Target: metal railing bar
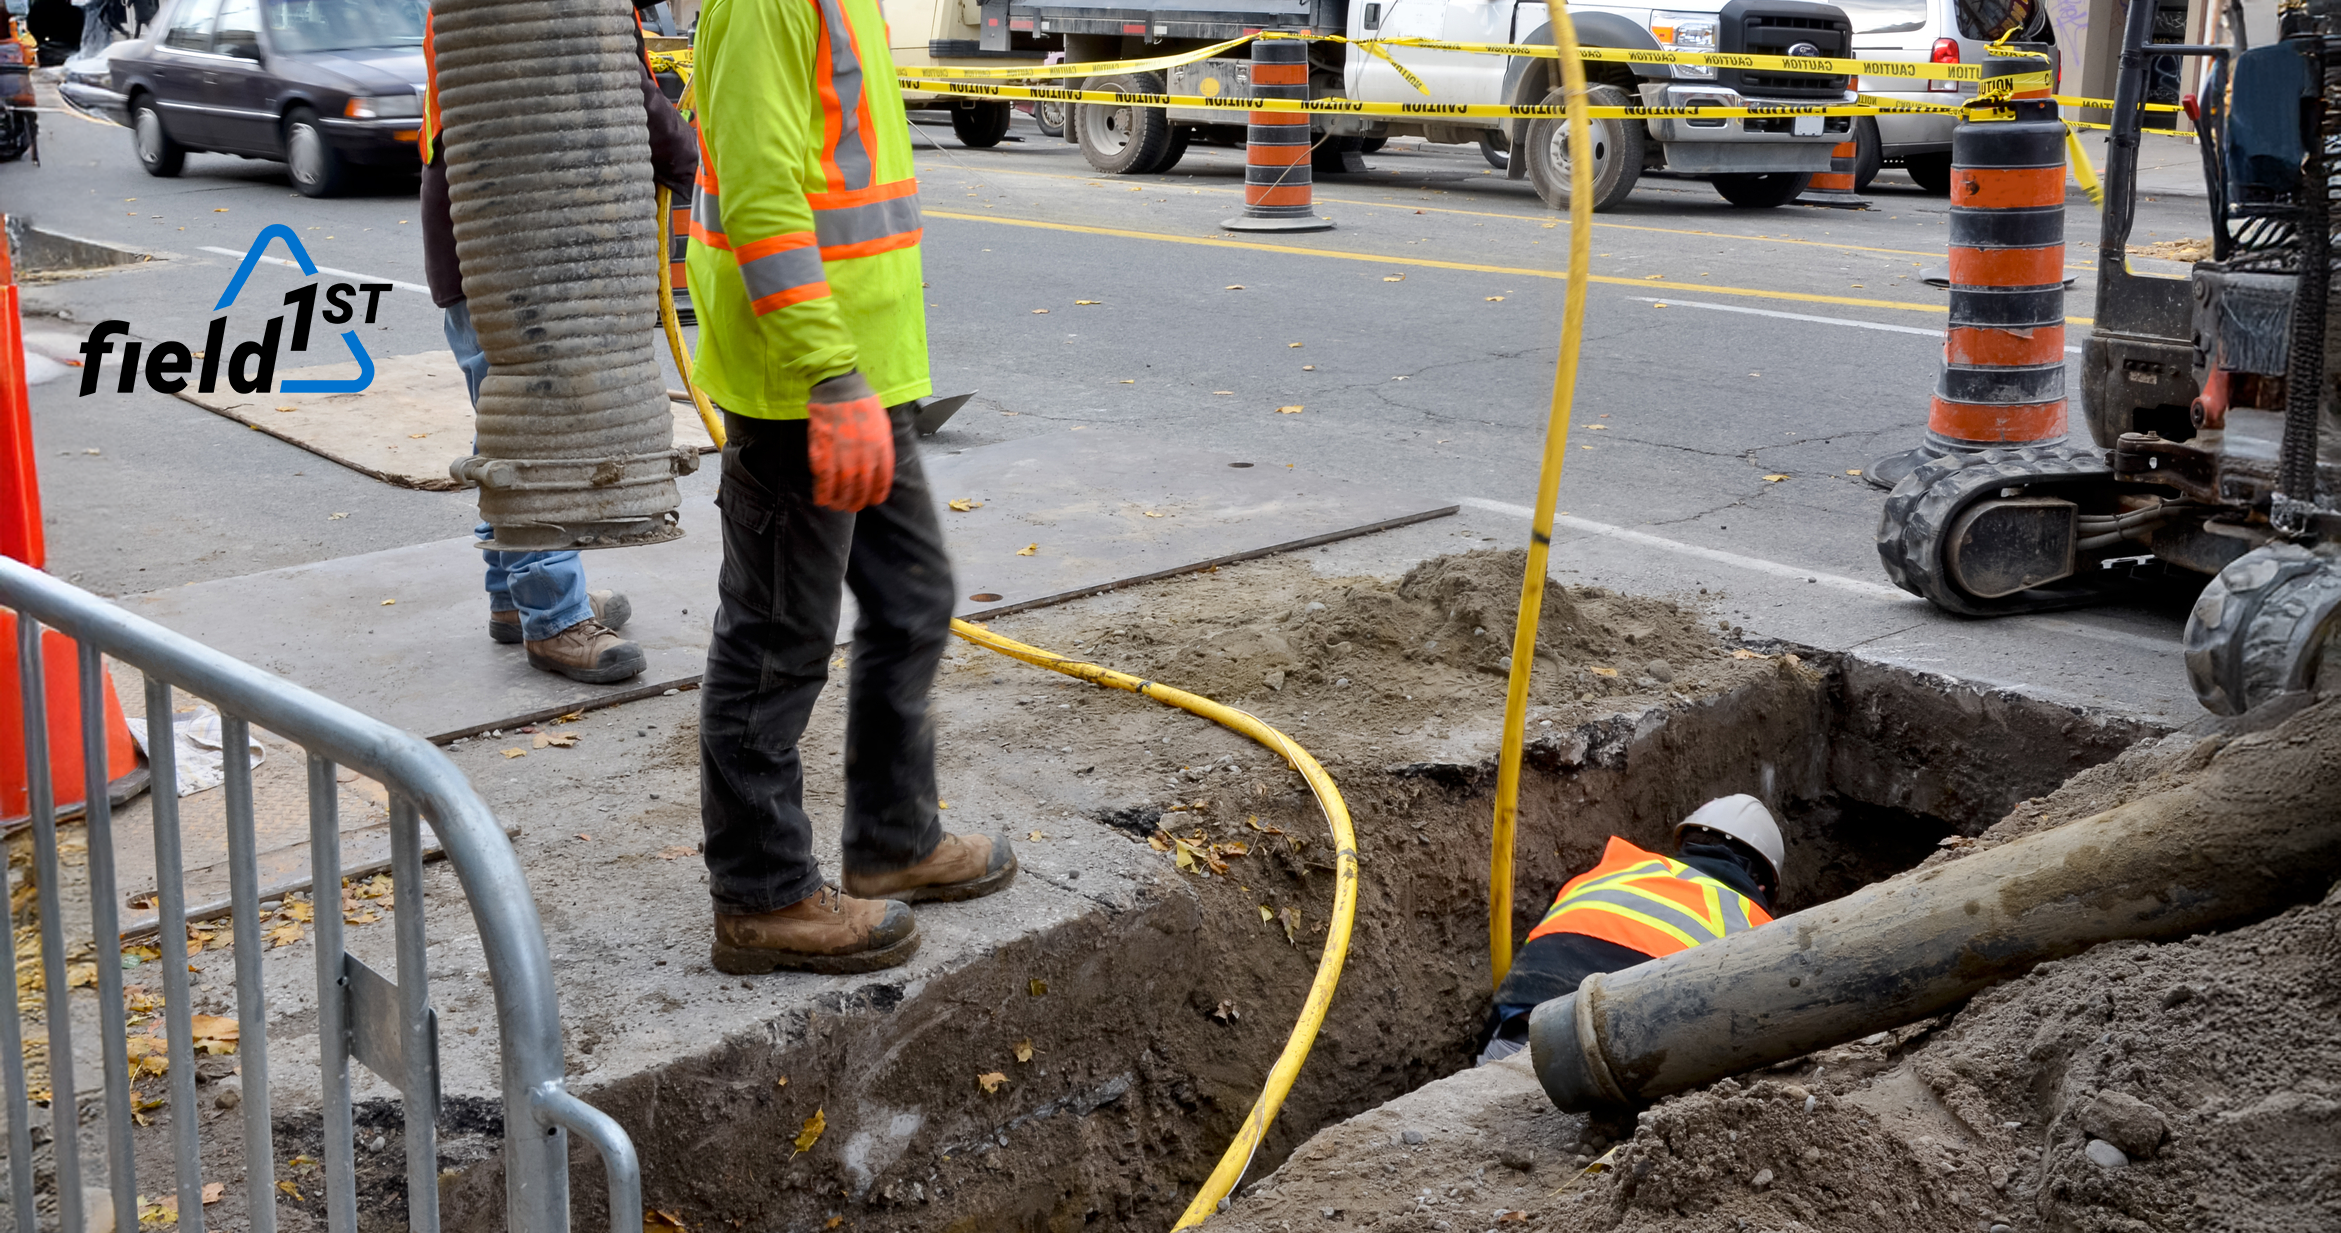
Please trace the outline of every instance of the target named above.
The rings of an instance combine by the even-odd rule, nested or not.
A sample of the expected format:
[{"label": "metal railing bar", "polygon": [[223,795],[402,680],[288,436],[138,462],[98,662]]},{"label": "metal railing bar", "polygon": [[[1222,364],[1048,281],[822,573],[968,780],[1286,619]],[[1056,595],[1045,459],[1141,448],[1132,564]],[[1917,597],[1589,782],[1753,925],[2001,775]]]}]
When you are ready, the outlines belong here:
[{"label": "metal railing bar", "polygon": [[23,688],[23,726],[29,803],[34,839],[48,1040],[47,1051],[54,1141],[52,1145],[61,1233],[77,1233],[85,1229],[79,1160],[78,1105],[75,1093],[68,972],[63,924],[59,847],[56,829],[40,622],[19,611],[17,624],[20,682]]},{"label": "metal railing bar", "polygon": [[[429,821],[459,880],[491,974],[498,1017],[501,1093],[506,1111],[526,1109],[538,1085],[563,1081],[563,1045],[549,955],[533,896],[508,839],[485,804],[445,754],[416,737],[141,618],[19,562],[0,557],[0,596],[17,609],[152,675],[160,676],[299,743],[310,751],[375,779],[411,800]],[[569,1227],[567,1158],[561,1136],[521,1136],[505,1142],[506,1227],[516,1233],[566,1233]]]},{"label": "metal railing bar", "polygon": [[341,907],[340,832],[335,764],[313,754],[308,758],[313,921],[317,987],[326,1207],[329,1233],[357,1233],[354,1157],[354,1125],[351,1094],[344,966],[344,920]]},{"label": "metal railing bar", "polygon": [[413,803],[396,794],[389,803],[396,954],[395,978],[399,994],[404,1070],[404,1131],[407,1160],[410,1229],[435,1233],[439,1228],[436,1133],[436,1090],[430,1029],[420,827],[420,818]]},{"label": "metal railing bar", "polygon": [[535,1120],[549,1135],[564,1128],[594,1146],[604,1164],[609,1195],[611,1233],[643,1233],[643,1213],[639,1161],[631,1141],[612,1118],[558,1087],[547,1085],[538,1090],[531,1109]]},{"label": "metal railing bar", "polygon": [[170,874],[182,868],[175,752],[175,718],[170,684],[150,672],[145,679],[153,838],[158,879],[158,943],[163,971],[165,1032],[170,1090],[170,1118],[174,1150],[179,1233],[204,1233],[205,1221],[201,1193],[199,1118],[197,1100],[183,879]]},{"label": "metal railing bar", "polygon": [[[8,1118],[10,1200],[16,1233],[38,1233],[31,1137],[31,1110],[24,1058],[20,1007],[0,1017],[0,1049],[7,1053],[0,1061],[0,1073],[4,1073]],[[8,929],[11,959],[10,970],[12,984],[21,956],[17,955],[12,915]]]},{"label": "metal railing bar", "polygon": [[276,1233],[274,1164],[268,1066],[266,1004],[261,967],[263,940],[259,926],[257,862],[248,720],[221,707],[222,748],[231,888],[234,965],[238,1009],[244,1161],[250,1233]]},{"label": "metal railing bar", "polygon": [[107,696],[104,660],[97,646],[82,642],[78,647],[80,725],[85,791],[85,830],[100,1018],[98,1027],[104,1071],[108,1182],[116,1230],[135,1224],[138,1207],[132,1135],[132,1094],[128,1060],[123,975],[119,942],[119,910],[112,831],[105,701]]}]

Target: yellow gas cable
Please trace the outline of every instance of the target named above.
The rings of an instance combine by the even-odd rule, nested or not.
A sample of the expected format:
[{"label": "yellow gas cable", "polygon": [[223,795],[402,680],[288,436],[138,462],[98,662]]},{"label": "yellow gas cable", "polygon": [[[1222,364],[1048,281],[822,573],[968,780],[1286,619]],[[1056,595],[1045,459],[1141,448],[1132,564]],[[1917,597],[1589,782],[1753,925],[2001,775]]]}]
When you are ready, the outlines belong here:
[{"label": "yellow gas cable", "polygon": [[1584,155],[1592,149],[1586,99],[1587,86],[1572,20],[1557,6],[1550,23],[1565,88],[1571,169],[1570,208],[1571,235],[1560,349],[1551,395],[1541,473],[1509,670],[1491,843],[1489,903],[1489,932],[1492,982],[1500,986],[1512,959],[1513,862],[1520,772],[1524,750],[1526,706],[1552,530],[1569,426],[1591,256],[1592,160]]},{"label": "yellow gas cable", "polygon": [[659,265],[658,296],[661,322],[680,377],[711,440],[720,450],[726,442],[723,427],[711,404],[696,384],[693,374],[693,360],[682,334],[674,302],[670,272],[672,192],[663,186],[657,189],[657,207],[660,261]]},{"label": "yellow gas cable", "polygon": [[[1191,1228],[1210,1216],[1241,1179],[1306,1060],[1329,1009],[1348,950],[1356,908],[1358,868],[1354,830],[1344,799],[1320,762],[1282,732],[1246,712],[1179,689],[1059,655],[1009,639],[970,622],[954,618],[950,627],[958,637],[1003,655],[1107,687],[1123,689],[1216,722],[1278,753],[1307,781],[1334,835],[1336,852],[1336,884],[1333,911],[1319,965],[1294,1028],[1237,1135],[1174,1228]],[[691,378],[692,363],[678,325],[670,286],[662,261],[659,298],[661,319],[679,371],[717,447],[725,445],[724,429]],[[663,259],[670,194],[662,187],[658,198]]]},{"label": "yellow gas cable", "polygon": [[1245,1172],[1306,1059],[1328,1011],[1347,954],[1356,907],[1358,872],[1355,837],[1347,808],[1334,782],[1315,758],[1275,728],[1248,713],[1178,689],[1085,662],[1072,660],[1004,637],[967,621],[953,620],[951,629],[961,638],[1010,657],[1103,686],[1123,689],[1216,722],[1279,754],[1306,779],[1334,835],[1336,847],[1336,886],[1332,917],[1315,976],[1298,1019],[1261,1092],[1220,1161],[1174,1226],[1174,1230],[1194,1227],[1216,1212]]}]

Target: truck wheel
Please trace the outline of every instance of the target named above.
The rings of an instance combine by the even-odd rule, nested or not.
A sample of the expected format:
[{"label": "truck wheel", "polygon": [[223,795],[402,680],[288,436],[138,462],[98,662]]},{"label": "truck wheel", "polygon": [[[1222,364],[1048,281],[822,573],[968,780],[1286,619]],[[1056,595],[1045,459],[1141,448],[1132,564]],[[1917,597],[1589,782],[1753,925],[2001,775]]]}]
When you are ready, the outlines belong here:
[{"label": "truck wheel", "polygon": [[1855,158],[1854,165],[1854,192],[1865,192],[1882,167],[1882,142],[1874,117],[1857,117],[1854,121]]},{"label": "truck wheel", "polygon": [[1150,170],[1154,174],[1167,173],[1182,159],[1192,140],[1193,129],[1183,126],[1172,126],[1163,154]]},{"label": "truck wheel", "polygon": [[1478,141],[1478,145],[1484,160],[1493,168],[1499,170],[1507,169],[1509,165],[1509,151],[1496,148],[1493,134],[1483,132]]},{"label": "truck wheel", "polygon": [[1367,155],[1375,154],[1385,147],[1387,143],[1387,137],[1373,137],[1364,139],[1359,147],[1359,153]]},{"label": "truck wheel", "polygon": [[1795,199],[1808,186],[1812,173],[1782,173],[1747,173],[1716,175],[1711,178],[1714,187],[1732,206],[1745,209],[1764,209],[1775,208]]},{"label": "truck wheel", "polygon": [[1949,196],[1951,180],[1951,155],[1942,153],[1911,156],[1904,160],[1905,171],[1921,189],[1932,195]]},{"label": "truck wheel", "polygon": [[[1647,134],[1641,122],[1628,119],[1597,119],[1590,122],[1593,165],[1593,211],[1604,212],[1624,201],[1638,180],[1644,162]],[[1565,211],[1570,205],[1571,166],[1565,118],[1534,120],[1516,154],[1529,158],[1530,177],[1540,198],[1551,208]],[[1594,106],[1631,106],[1634,102],[1620,87],[1599,84],[1588,89],[1587,102]],[[1557,106],[1566,104],[1565,90],[1554,89],[1543,98],[1542,105]]]},{"label": "truck wheel", "polygon": [[[1099,171],[1110,174],[1145,174],[1156,170],[1173,139],[1173,129],[1163,109],[1102,104],[1080,104],[1079,145],[1086,160]],[[1160,73],[1125,73],[1089,79],[1084,89],[1117,93],[1163,93],[1164,87]]]},{"label": "truck wheel", "polygon": [[1008,133],[1012,117],[1011,105],[1004,102],[981,102],[971,106],[951,108],[950,115],[953,132],[967,148],[989,148],[997,145]]},{"label": "truck wheel", "polygon": [[1036,124],[1045,135],[1054,138],[1063,137],[1067,120],[1068,104],[1052,101],[1040,101],[1035,104],[1033,113]]}]

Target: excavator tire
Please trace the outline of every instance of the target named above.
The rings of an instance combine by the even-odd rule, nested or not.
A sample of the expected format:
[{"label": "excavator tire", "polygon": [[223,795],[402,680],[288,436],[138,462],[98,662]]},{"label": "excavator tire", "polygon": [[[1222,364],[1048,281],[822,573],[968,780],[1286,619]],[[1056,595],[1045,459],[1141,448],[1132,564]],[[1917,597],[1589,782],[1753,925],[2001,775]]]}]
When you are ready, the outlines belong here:
[{"label": "excavator tire", "polygon": [[1902,480],[1887,498],[1875,541],[1886,573],[1895,585],[1955,614],[1984,617],[2085,606],[2105,599],[2113,579],[2096,585],[2074,577],[1997,598],[1976,595],[1959,586],[1946,559],[1949,530],[1969,506],[2009,488],[2048,489],[2048,495],[2079,496],[2075,491],[2112,483],[2111,467],[2094,451],[2062,447],[2028,447],[1951,453],[1922,464]]},{"label": "excavator tire", "polygon": [[2241,715],[2284,694],[2319,688],[2327,649],[2341,622],[2341,548],[2326,546],[2312,549],[2282,542],[2257,548],[2230,563],[2198,597],[2185,628],[2183,643],[2189,681],[2203,706],[2217,715]]}]

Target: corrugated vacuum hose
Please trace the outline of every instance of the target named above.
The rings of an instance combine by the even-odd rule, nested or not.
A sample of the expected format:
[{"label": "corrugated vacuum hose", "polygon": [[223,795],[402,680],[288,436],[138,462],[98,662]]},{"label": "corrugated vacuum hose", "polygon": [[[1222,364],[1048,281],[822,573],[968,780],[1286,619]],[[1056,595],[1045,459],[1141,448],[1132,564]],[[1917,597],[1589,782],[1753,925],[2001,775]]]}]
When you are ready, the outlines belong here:
[{"label": "corrugated vacuum hose", "polygon": [[619,547],[678,537],[676,476],[696,470],[698,452],[673,443],[672,416],[655,353],[659,280],[664,270],[632,18],[623,0],[439,0],[433,28],[453,225],[471,316],[490,367],[477,408],[475,454],[451,465],[451,475],[478,483],[481,515],[495,529],[490,547],[512,550]]}]

